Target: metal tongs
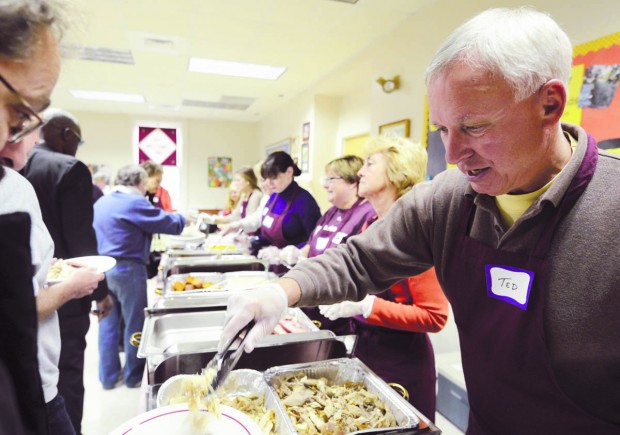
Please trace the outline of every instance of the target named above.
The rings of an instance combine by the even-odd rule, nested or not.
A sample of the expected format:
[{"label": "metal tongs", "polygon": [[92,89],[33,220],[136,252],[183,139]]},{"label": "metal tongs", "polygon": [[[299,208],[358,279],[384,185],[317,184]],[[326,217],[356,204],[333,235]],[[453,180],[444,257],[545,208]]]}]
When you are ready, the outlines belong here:
[{"label": "metal tongs", "polygon": [[[244,344],[249,332],[256,323],[252,320],[224,345],[221,351],[217,352],[216,354],[207,365],[205,369],[214,369],[216,374],[211,384],[213,391],[216,391],[220,385],[222,385],[226,378],[236,365],[243,352]],[[228,353],[232,345],[243,335],[240,341],[237,348]]]}]

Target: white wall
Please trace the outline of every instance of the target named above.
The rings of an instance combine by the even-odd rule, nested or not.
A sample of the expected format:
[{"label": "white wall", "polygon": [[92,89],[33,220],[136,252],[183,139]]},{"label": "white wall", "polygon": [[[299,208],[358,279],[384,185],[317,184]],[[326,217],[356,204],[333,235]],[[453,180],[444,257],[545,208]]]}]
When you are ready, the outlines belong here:
[{"label": "white wall", "polygon": [[140,118],[124,115],[81,112],[73,113],[79,119],[85,144],[79,148],[77,157],[85,163],[106,164],[112,169],[112,180],[118,169],[124,165],[133,163],[137,160],[132,147],[133,130],[136,123],[178,123],[182,130],[183,146],[179,187],[180,197],[175,199],[179,209],[196,208],[207,209],[224,207],[227,188],[207,188],[207,158],[213,156],[221,156],[232,157],[234,171],[244,165],[252,165],[262,157],[264,151],[258,146],[257,133],[258,126],[254,123],[206,120],[178,120],[150,118]]}]

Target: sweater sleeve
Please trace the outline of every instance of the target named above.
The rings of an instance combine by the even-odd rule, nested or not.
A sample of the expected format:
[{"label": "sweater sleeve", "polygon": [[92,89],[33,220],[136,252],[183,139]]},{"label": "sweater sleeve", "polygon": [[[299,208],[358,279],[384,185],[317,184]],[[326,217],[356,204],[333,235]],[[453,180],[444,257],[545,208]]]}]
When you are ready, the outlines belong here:
[{"label": "sweater sleeve", "polygon": [[375,299],[371,313],[367,321],[372,324],[389,328],[419,332],[438,332],[445,326],[448,316],[448,302],[437,280],[435,269],[431,268],[419,275],[407,278],[407,285],[403,286],[398,284],[392,287],[392,291],[396,294],[396,300],[413,300],[413,303],[402,303],[389,301],[379,297]]}]

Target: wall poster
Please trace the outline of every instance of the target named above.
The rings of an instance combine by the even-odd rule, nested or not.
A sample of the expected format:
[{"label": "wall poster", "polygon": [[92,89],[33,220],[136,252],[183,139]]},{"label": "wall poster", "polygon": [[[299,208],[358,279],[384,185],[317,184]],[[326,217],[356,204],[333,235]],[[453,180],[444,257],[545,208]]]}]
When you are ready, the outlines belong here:
[{"label": "wall poster", "polygon": [[143,161],[152,160],[164,166],[177,166],[177,128],[165,128],[142,126],[138,126],[138,161],[140,165]]},{"label": "wall poster", "polygon": [[580,125],[598,141],[599,148],[620,154],[620,96],[618,90],[618,84],[620,80],[620,32],[574,47],[573,56],[573,66],[569,86],[567,107],[562,118],[563,121]]},{"label": "wall poster", "polygon": [[232,158],[228,157],[208,157],[208,187],[213,188],[221,187],[225,188],[229,187],[232,181],[233,174],[232,173]]}]

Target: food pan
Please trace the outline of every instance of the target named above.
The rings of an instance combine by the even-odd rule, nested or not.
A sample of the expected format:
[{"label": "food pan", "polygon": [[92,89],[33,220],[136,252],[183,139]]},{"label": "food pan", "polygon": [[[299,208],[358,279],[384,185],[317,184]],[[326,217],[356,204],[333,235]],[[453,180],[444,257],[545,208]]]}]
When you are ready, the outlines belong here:
[{"label": "food pan", "polygon": [[[355,382],[362,382],[368,391],[378,396],[392,413],[397,423],[395,427],[376,429],[370,429],[353,432],[357,434],[368,433],[380,433],[388,430],[409,428],[414,429],[420,427],[420,420],[414,408],[357,358],[342,358],[331,360],[275,367],[268,369],[263,373],[266,381],[275,391],[286,377],[297,374],[301,374],[311,378],[326,378],[331,384],[341,384],[348,381]],[[292,429],[292,433],[297,433],[289,417],[289,424]],[[279,399],[279,405],[286,412],[284,405]]]},{"label": "food pan", "polygon": [[[169,276],[164,286],[164,297],[159,299],[149,311],[162,310],[198,309],[202,307],[226,307],[229,297],[232,292],[248,290],[254,288],[259,285],[277,279],[276,274],[265,271],[221,272],[196,272],[189,274],[178,274]],[[210,282],[214,284],[206,288],[192,290],[174,291],[174,282],[186,282],[189,275],[205,282]]]},{"label": "food pan", "polygon": [[[137,357],[147,358],[147,366],[149,371],[153,371],[155,367],[168,357],[175,355],[208,352],[215,352],[221,335],[225,319],[225,309],[208,311],[182,311],[170,313],[154,313],[147,310]],[[330,331],[322,331],[309,326],[308,332],[279,335],[272,335],[264,338],[256,347],[273,346],[290,342],[321,339],[335,337]],[[288,313],[303,322],[304,313],[298,308],[290,308]]]},{"label": "food pan", "polygon": [[[241,396],[255,396],[264,397],[264,406],[267,411],[272,410],[275,415],[275,426],[269,434],[282,435],[290,434],[290,425],[288,417],[283,413],[283,409],[278,404],[278,399],[274,392],[265,381],[261,372],[250,369],[238,369],[231,372],[225,382],[218,390],[217,395],[229,399]],[[157,395],[157,407],[167,406],[171,397],[179,393],[183,379],[189,375],[177,375],[167,380],[160,388]],[[227,403],[230,406],[235,407],[233,404]]]},{"label": "food pan", "polygon": [[198,272],[221,272],[244,271],[264,271],[268,269],[268,263],[249,255],[227,255],[225,256],[180,257],[176,258],[169,258],[164,268],[164,277],[174,274],[178,274]]}]

